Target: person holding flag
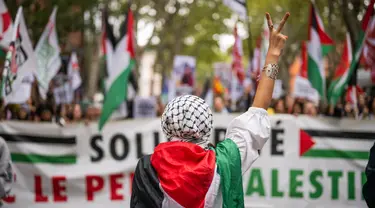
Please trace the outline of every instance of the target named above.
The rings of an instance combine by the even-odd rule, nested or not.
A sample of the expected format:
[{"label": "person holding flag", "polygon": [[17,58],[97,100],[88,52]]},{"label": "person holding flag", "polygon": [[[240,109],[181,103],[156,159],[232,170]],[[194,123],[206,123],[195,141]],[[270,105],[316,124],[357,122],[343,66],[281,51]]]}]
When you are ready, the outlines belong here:
[{"label": "person holding flag", "polygon": [[287,39],[281,32],[290,14],[286,14],[277,29],[274,28],[270,15],[266,13],[267,21],[270,32],[270,42],[266,60],[253,105],[243,114],[233,120],[228,127],[225,139],[215,147],[209,143],[209,139],[213,123],[212,112],[204,100],[196,96],[188,95],[175,98],[167,105],[161,120],[162,129],[169,142],[159,144],[152,155],[145,156],[139,160],[133,180],[131,203],[130,207],[134,208],[145,207],[160,207],[164,208],[175,207],[228,207],[232,208],[244,207],[244,196],[242,184],[242,176],[259,156],[259,152],[270,137],[270,120],[265,109],[270,105],[275,82],[278,74],[278,61]]}]

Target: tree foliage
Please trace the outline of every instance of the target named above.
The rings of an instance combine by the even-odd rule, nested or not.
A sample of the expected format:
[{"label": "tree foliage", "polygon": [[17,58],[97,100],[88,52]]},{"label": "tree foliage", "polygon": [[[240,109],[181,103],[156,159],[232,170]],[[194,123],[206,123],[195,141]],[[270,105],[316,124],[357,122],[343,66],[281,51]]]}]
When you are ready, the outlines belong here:
[{"label": "tree foliage", "polygon": [[[197,67],[198,77],[200,81],[212,73],[212,66],[214,62],[223,61],[231,61],[231,48],[224,52],[220,50],[219,36],[223,34],[233,35],[233,23],[237,16],[223,4],[221,0],[90,0],[6,0],[7,4],[13,17],[14,17],[20,2],[24,8],[25,18],[31,33],[32,41],[37,41],[47,22],[54,5],[59,7],[57,18],[57,26],[60,43],[64,45],[70,32],[85,30],[85,46],[89,52],[98,45],[98,37],[100,30],[101,9],[108,4],[111,15],[121,21],[114,21],[116,25],[123,24],[125,12],[130,3],[138,25],[138,34],[143,31],[142,26],[152,26],[152,33],[146,44],[137,47],[138,60],[145,51],[152,50],[156,52],[157,56],[154,70],[167,76],[172,68],[174,55],[191,55],[197,58]],[[300,43],[307,40],[310,0],[281,0],[277,1],[271,0],[247,0],[249,15],[249,22],[251,26],[251,37],[242,33],[244,50],[244,62],[247,63],[250,51],[247,38],[250,38],[251,46],[255,47],[257,38],[261,35],[265,12],[270,12],[276,25],[287,11],[292,12],[284,31],[289,38],[280,64],[282,69],[282,77],[287,80],[287,70],[289,66],[300,51]],[[339,50],[335,50],[328,55],[330,72],[332,72],[340,60],[341,44],[345,38],[345,32],[349,32],[353,40],[353,45],[358,36],[361,20],[370,0],[314,0],[325,27],[326,32],[333,38]],[[243,27],[247,30],[247,22],[242,22]],[[84,59],[90,60],[92,53],[90,54]]]}]

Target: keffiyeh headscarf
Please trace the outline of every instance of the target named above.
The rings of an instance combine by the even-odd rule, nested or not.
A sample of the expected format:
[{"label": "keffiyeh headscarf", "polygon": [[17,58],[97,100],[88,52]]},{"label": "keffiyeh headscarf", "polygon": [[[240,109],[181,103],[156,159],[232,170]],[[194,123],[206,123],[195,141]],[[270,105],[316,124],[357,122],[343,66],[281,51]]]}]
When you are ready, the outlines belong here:
[{"label": "keffiyeh headscarf", "polygon": [[204,100],[196,96],[188,95],[184,96],[178,97],[169,102],[165,109],[163,114],[161,123],[163,131],[167,137],[168,141],[176,141],[191,142],[196,144],[200,146],[205,149],[207,149],[209,144],[209,138],[211,133],[213,120],[212,117],[212,113],[209,107]]}]

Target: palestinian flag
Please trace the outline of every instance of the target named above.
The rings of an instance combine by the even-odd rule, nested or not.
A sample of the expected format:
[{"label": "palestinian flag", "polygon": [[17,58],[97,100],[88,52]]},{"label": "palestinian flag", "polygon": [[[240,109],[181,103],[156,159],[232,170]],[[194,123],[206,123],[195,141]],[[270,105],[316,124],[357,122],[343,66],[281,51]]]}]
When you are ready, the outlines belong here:
[{"label": "palestinian flag", "polygon": [[340,63],[336,70],[334,77],[330,86],[328,92],[329,103],[332,105],[336,105],[337,101],[339,100],[347,85],[348,84],[349,76],[350,63],[352,62],[352,52],[351,41],[349,33],[347,33],[346,42],[345,40],[344,48]]},{"label": "palestinian flag", "polygon": [[[4,48],[2,49],[6,49],[8,48],[11,41],[12,35],[12,19],[10,14],[3,0],[0,0],[0,47]],[[0,50],[3,57],[4,55],[5,57],[5,53],[2,53],[3,50]]]},{"label": "palestinian flag", "polygon": [[[374,25],[374,16],[373,18],[374,12],[374,8],[375,0],[371,0],[366,12],[362,21],[362,25],[361,29],[359,33],[359,38],[357,41],[355,48],[354,58],[351,64],[349,72],[349,85],[354,85],[355,87],[357,80],[357,69],[361,60],[367,60],[368,64],[372,63],[368,61],[374,57],[370,55],[372,50],[368,51],[371,47],[372,43],[372,36]],[[361,57],[362,54],[362,59]]]},{"label": "palestinian flag", "polygon": [[325,71],[323,63],[323,58],[332,48],[333,42],[329,36],[325,33],[324,29],[323,24],[318,14],[316,9],[313,4],[311,4],[310,17],[309,30],[308,35],[309,33],[308,54],[308,78],[312,85],[318,92],[322,98],[325,98]]},{"label": "palestinian flag", "polygon": [[242,83],[245,78],[244,68],[243,65],[242,60],[243,52],[242,41],[238,34],[237,29],[237,24],[234,29],[234,34],[235,42],[233,47],[232,58],[233,58],[232,63],[232,69],[240,83]]},{"label": "palestinian flag", "polygon": [[106,7],[102,12],[102,26],[101,47],[101,60],[106,63],[105,64],[106,76],[104,77],[108,77],[111,73],[113,52],[116,45],[116,39],[113,33],[113,29],[111,25],[109,24],[108,19],[108,12]]},{"label": "palestinian flag", "polygon": [[351,85],[353,86],[349,86],[346,92],[345,99],[345,101],[351,104],[356,107],[358,102],[358,101],[357,97],[365,92],[357,85],[358,86]]},{"label": "palestinian flag", "polygon": [[307,45],[305,41],[304,40],[301,44],[301,63],[300,76],[307,79],[308,77],[308,60]]},{"label": "palestinian flag", "polygon": [[25,91],[24,93],[17,91],[23,88],[25,82],[27,82],[35,71],[37,67],[36,60],[31,41],[29,37],[23,14],[23,10],[21,6],[17,12],[15,22],[13,26],[11,43],[9,45],[9,49],[6,57],[2,80],[1,84],[0,95],[1,98],[4,98],[5,103],[21,103],[25,102],[29,97],[29,93]]},{"label": "palestinian flag", "polygon": [[[69,136],[61,137],[61,134],[51,135],[48,136],[44,135],[35,135],[35,132],[31,132],[27,134],[7,133],[1,133],[0,137],[4,139],[8,146],[11,153],[12,162],[17,163],[36,164],[34,163],[43,164],[47,164],[64,165],[75,164],[77,160],[76,141],[76,136]],[[23,128],[22,130],[24,133],[27,128]],[[17,129],[11,129],[13,130],[17,132]]]},{"label": "palestinian flag", "polygon": [[37,78],[39,90],[39,94],[43,100],[46,100],[50,82],[53,79],[60,69],[62,65],[60,54],[60,46],[58,40],[57,34],[56,23],[57,7],[55,7],[43,32],[35,48],[35,54],[37,58],[37,62],[38,66],[36,71],[34,71],[34,76]]},{"label": "palestinian flag", "polygon": [[[196,208],[211,207],[244,207],[244,198],[242,182],[240,153],[236,144],[232,140],[228,139],[217,145],[217,148],[207,151],[195,144],[184,142],[169,142],[163,143],[156,147],[153,155],[143,157],[138,163],[133,180],[131,207],[160,207],[164,208],[175,207],[192,207]],[[217,196],[222,195],[222,204],[218,204]],[[221,194],[218,190],[222,190]]]},{"label": "palestinian flag", "polygon": [[[357,130],[353,131],[331,130],[319,129],[305,129],[300,131],[300,156],[304,158],[327,159],[341,159],[360,160],[367,161],[369,157],[369,149],[373,144],[373,140],[375,137],[375,132],[362,132]],[[359,146],[358,140],[363,140]]]},{"label": "palestinian flag", "polygon": [[126,100],[128,96],[128,87],[129,77],[132,73],[132,70],[135,64],[135,56],[133,22],[133,15],[130,8],[126,18],[125,26],[125,30],[124,34],[117,45],[116,45],[110,65],[110,71],[108,79],[108,90],[106,94],[99,123],[99,130],[101,130],[106,122],[110,117],[113,112]]}]

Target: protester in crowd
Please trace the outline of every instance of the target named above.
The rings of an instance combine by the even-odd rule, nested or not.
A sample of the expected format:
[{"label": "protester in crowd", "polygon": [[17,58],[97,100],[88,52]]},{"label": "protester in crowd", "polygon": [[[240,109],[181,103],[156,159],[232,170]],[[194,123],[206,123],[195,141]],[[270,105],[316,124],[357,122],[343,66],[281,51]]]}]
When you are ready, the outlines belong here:
[{"label": "protester in crowd", "polygon": [[284,99],[280,99],[276,100],[276,101],[274,105],[275,107],[274,106],[275,113],[279,114],[283,114],[287,112],[286,111]]},{"label": "protester in crowd", "polygon": [[31,110],[28,104],[21,104],[19,109],[17,113],[17,120],[23,121],[27,121],[31,119]]},{"label": "protester in crowd", "polygon": [[371,120],[371,118],[368,106],[364,106],[361,113],[359,115],[359,120]]},{"label": "protester in crowd", "polygon": [[296,116],[300,115],[301,114],[302,114],[303,105],[301,103],[297,102],[295,102],[292,109],[292,114]]},{"label": "protester in crowd", "polygon": [[244,92],[242,96],[238,99],[237,104],[237,111],[242,112],[244,112],[251,106],[252,102],[252,95],[251,97],[252,86],[251,82],[249,80],[245,80],[244,83]]},{"label": "protester in crowd", "polygon": [[69,123],[69,119],[67,117],[67,106],[63,104],[61,104],[57,106],[56,113],[56,123],[59,123],[57,124],[64,126],[68,121]]},{"label": "protester in crowd", "polygon": [[311,117],[316,117],[317,115],[317,109],[315,105],[313,104],[315,103],[310,102],[306,102],[304,105],[303,113],[306,115],[313,116]]},{"label": "protester in crowd", "polygon": [[375,208],[375,143],[374,145],[370,151],[370,155],[368,163],[366,167],[365,173],[366,173],[367,180],[362,189],[363,195],[367,204],[369,208]]},{"label": "protester in crowd", "polygon": [[[11,161],[11,157],[10,152],[6,143],[4,139],[0,137],[0,199],[4,198],[5,197],[10,193],[14,179],[12,166]],[[2,200],[0,200],[0,207],[2,207]]]},{"label": "protester in crowd", "polygon": [[100,116],[101,110],[99,106],[92,104],[90,105],[89,105],[86,109],[84,117],[85,117],[85,122],[92,122],[98,120]]},{"label": "protester in crowd", "polygon": [[345,117],[354,119],[356,117],[355,112],[355,108],[353,108],[353,105],[351,103],[347,102],[346,104],[345,102],[344,111],[344,115]]},{"label": "protester in crowd", "polygon": [[53,111],[53,107],[50,105],[46,104],[42,104],[38,107],[37,111],[37,115],[35,119],[36,121],[47,122],[52,122],[54,118],[53,115],[54,117]]},{"label": "protester in crowd", "polygon": [[157,116],[160,117],[164,111],[165,106],[164,105],[162,101],[162,98],[160,97],[158,98],[157,99],[157,110],[156,108],[157,112]]},{"label": "protester in crowd", "polygon": [[270,33],[268,54],[265,63],[265,69],[262,73],[252,107],[229,123],[224,142],[218,143],[216,147],[210,144],[210,137],[213,120],[210,108],[201,98],[190,95],[178,97],[172,100],[167,106],[161,120],[162,129],[168,141],[157,146],[153,154],[142,157],[138,163],[133,179],[131,202],[130,207],[134,208],[171,206],[172,207],[244,207],[244,198],[242,177],[259,156],[259,152],[270,137],[271,123],[266,111],[271,102],[274,84],[277,77],[279,58],[287,38],[280,32],[290,14],[287,13],[277,29],[273,26],[271,18],[267,12],[267,17]]},{"label": "protester in crowd", "polygon": [[82,110],[80,105],[78,104],[74,104],[72,110],[73,111],[69,114],[71,115],[69,116],[71,121],[74,122],[80,122],[82,118]]},{"label": "protester in crowd", "polygon": [[228,111],[225,105],[224,104],[223,98],[218,96],[219,97],[215,97],[214,102],[214,112],[216,113],[223,114],[227,114],[228,112]]},{"label": "protester in crowd", "polygon": [[365,93],[360,93],[362,94],[358,95],[358,113],[361,114],[362,112],[368,104],[368,101],[366,100],[367,96],[366,98]]},{"label": "protester in crowd", "polygon": [[370,116],[369,114],[370,119],[375,119],[375,98],[372,98],[371,102],[370,100],[369,108],[369,112]]}]

